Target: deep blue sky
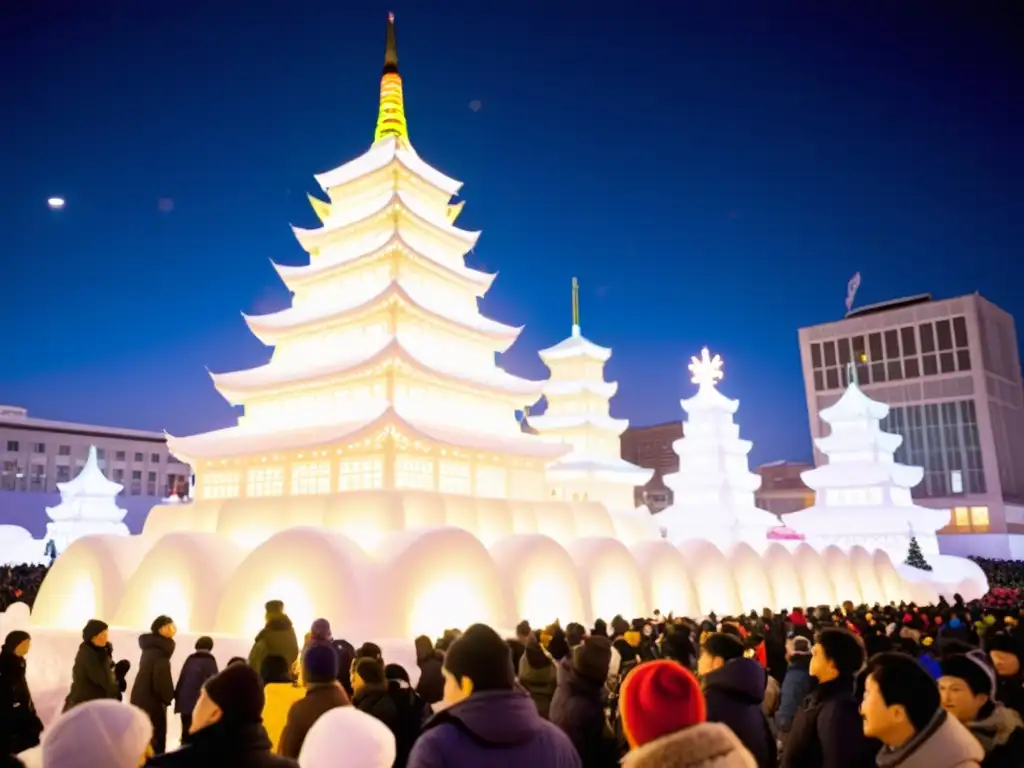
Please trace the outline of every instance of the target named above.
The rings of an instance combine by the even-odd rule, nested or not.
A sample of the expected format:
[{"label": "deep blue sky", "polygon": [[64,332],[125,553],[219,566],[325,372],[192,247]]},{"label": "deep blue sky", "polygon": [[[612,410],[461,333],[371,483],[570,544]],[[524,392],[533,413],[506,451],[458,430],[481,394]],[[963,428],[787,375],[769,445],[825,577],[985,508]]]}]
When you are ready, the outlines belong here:
[{"label": "deep blue sky", "polygon": [[[0,402],[24,405],[36,416],[189,433],[232,423],[233,412],[215,392],[203,367],[223,371],[263,363],[269,352],[249,334],[238,312],[273,311],[288,300],[268,261],[303,262],[287,224],[314,225],[304,192],[316,190],[312,175],[364,152],[373,137],[386,10],[397,13],[400,60],[412,139],[424,159],[465,183],[462,225],[484,231],[470,264],[501,273],[482,307],[491,316],[527,327],[502,364],[522,376],[545,376],[536,351],[568,334],[570,276],[580,277],[584,334],[614,350],[608,374],[622,383],[612,411],[641,424],[680,418],[678,399],[691,392],[685,362],[706,343],[726,359],[725,393],[741,398],[742,433],[755,441],[754,461],[810,456],[796,328],[840,317],[848,277],[862,271],[861,303],[926,291],[942,297],[976,291],[1023,316],[1024,45],[1011,2],[546,2],[367,2],[361,3],[103,2],[104,14],[67,1],[5,3],[0,13],[0,168],[0,314],[5,342],[0,367]],[[54,194],[68,198],[65,211],[48,211],[44,200]]]}]

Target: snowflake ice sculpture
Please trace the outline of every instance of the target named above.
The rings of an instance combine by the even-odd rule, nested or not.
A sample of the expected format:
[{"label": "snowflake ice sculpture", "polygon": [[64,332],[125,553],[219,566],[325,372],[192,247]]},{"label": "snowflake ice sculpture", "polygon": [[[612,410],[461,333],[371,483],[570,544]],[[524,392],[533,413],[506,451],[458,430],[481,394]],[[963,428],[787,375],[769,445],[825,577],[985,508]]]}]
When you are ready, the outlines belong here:
[{"label": "snowflake ice sculpture", "polygon": [[691,356],[691,361],[688,367],[692,375],[692,382],[702,387],[706,385],[713,386],[724,377],[722,358],[717,353],[711,358],[708,348],[704,347],[701,353],[701,357]]},{"label": "snowflake ice sculpture", "polygon": [[665,529],[667,539],[674,543],[693,538],[702,538],[726,547],[738,541],[745,541],[756,547],[765,545],[768,531],[779,526],[779,519],[755,506],[754,493],[760,485],[761,477],[749,471],[747,456],[752,446],[751,442],[739,438],[739,428],[733,419],[740,401],[727,398],[714,385],[723,378],[723,360],[705,347],[699,357],[692,357],[689,369],[698,390],[694,396],[682,400],[681,405],[688,415],[684,428],[684,437],[673,442],[673,448],[680,459],[679,471],[664,476],[664,483],[674,492],[674,504],[657,515],[659,525]]}]

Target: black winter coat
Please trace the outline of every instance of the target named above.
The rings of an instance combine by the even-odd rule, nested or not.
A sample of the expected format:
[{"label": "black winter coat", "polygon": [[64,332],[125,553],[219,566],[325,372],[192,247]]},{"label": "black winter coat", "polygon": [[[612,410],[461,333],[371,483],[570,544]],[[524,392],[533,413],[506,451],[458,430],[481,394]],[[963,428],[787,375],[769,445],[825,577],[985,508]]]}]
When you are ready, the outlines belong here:
[{"label": "black winter coat", "polygon": [[818,685],[806,699],[794,718],[782,758],[782,768],[871,768],[875,766],[876,748],[863,734],[863,725],[855,692],[855,682],[849,678],[840,677],[835,680]]},{"label": "black winter coat", "polygon": [[173,712],[191,714],[199,698],[202,687],[208,679],[218,674],[218,664],[212,654],[206,651],[197,651],[189,656],[182,667],[174,693],[175,706]]},{"label": "black winter coat", "polygon": [[416,692],[429,704],[434,704],[442,700],[445,682],[442,672],[443,655],[435,650],[429,657],[417,661],[420,671],[420,677],[417,683]]},{"label": "black winter coat", "polygon": [[25,659],[13,653],[0,652],[0,755],[16,754],[38,745],[43,726],[36,712],[26,680],[26,664]]},{"label": "black winter coat", "polygon": [[202,729],[191,735],[189,744],[179,749],[150,759],[146,764],[146,768],[298,768],[298,762],[292,759],[273,754],[271,744],[264,728],[261,723],[241,725],[219,722]]},{"label": "black winter coat", "polygon": [[616,768],[620,762],[617,740],[606,719],[603,698],[605,690],[604,681],[595,682],[581,677],[571,667],[568,672],[560,675],[558,685],[551,702],[549,718],[551,722],[562,730],[569,736],[581,759],[583,768]]},{"label": "black winter coat", "polygon": [[421,730],[423,724],[431,713],[430,706],[411,688],[399,680],[391,680],[385,685],[366,685],[352,698],[352,705],[359,710],[376,718],[385,724],[396,738],[396,757],[393,768],[404,768],[407,764],[413,745]]},{"label": "black winter coat", "polygon": [[111,646],[99,647],[84,641],[79,647],[73,666],[71,687],[64,706],[64,712],[78,704],[88,701],[102,699],[110,699],[121,700],[121,690],[114,673]]},{"label": "black winter coat", "polygon": [[130,703],[148,713],[159,715],[166,714],[166,708],[173,702],[175,691],[174,683],[170,669],[170,660],[176,645],[173,640],[156,633],[150,633],[139,636],[139,645],[142,652],[137,674],[130,694]]},{"label": "black winter coat", "polygon": [[776,743],[762,708],[767,679],[767,671],[755,659],[739,658],[727,662],[724,666],[705,675],[703,681],[706,704],[707,721],[726,724],[754,756],[759,768],[775,768],[777,759]]}]

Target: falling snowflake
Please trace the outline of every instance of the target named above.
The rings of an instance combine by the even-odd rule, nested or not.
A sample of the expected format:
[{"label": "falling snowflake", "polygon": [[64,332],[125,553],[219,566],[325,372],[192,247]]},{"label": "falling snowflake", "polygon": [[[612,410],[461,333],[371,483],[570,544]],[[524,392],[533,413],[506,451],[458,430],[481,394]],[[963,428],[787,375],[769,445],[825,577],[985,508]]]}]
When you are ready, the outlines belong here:
[{"label": "falling snowflake", "polygon": [[65,199],[61,197],[54,196],[47,199],[47,203],[50,208],[55,210],[62,209],[65,205]]},{"label": "falling snowflake", "polygon": [[477,112],[482,108],[482,103],[479,99],[474,99],[469,102],[469,107],[472,111]]}]

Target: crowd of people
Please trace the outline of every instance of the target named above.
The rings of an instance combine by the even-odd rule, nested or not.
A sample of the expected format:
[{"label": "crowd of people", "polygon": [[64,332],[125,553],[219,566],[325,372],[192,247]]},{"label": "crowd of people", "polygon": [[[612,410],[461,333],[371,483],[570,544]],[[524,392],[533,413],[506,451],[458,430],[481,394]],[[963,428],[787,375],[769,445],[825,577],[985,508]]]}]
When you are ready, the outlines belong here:
[{"label": "crowd of people", "polygon": [[[358,647],[333,637],[329,622],[318,618],[301,639],[279,600],[266,604],[266,621],[247,658],[234,658],[219,670],[210,637],[200,637],[174,681],[171,670],[177,629],[171,616],[158,616],[140,640],[137,673],[129,692],[126,680],[129,661],[116,661],[105,623],[95,618],[85,625],[62,715],[44,730],[25,679],[32,641],[27,632],[10,632],[0,651],[0,751],[10,765],[51,768],[226,767],[368,768],[458,766],[534,766],[544,768],[810,768],[1004,768],[1024,765],[1024,630],[1018,628],[1024,606],[1019,599],[915,605],[816,607],[693,620],[669,615],[642,619],[533,627],[523,621],[510,639],[481,624],[415,640],[418,675],[384,658],[380,647],[369,641]],[[168,745],[168,709],[181,719],[181,744]]]},{"label": "crowd of people", "polygon": [[9,606],[17,602],[26,603],[29,607],[33,605],[44,578],[48,570],[48,566],[23,564],[14,566],[8,565],[0,566],[0,611],[6,611]]}]

